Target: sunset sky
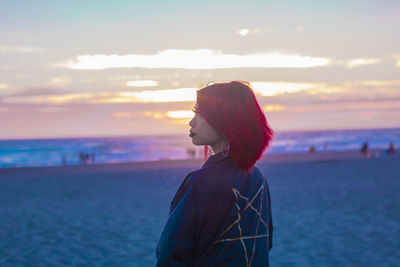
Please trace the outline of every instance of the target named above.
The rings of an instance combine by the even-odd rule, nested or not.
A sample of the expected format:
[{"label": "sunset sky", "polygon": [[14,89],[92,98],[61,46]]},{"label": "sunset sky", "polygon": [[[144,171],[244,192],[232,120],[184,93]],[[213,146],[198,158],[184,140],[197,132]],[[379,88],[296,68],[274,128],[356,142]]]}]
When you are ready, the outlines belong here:
[{"label": "sunset sky", "polygon": [[118,136],[187,133],[197,88],[209,82],[236,80],[250,81],[272,127],[275,131],[347,129],[400,127],[400,1],[343,0],[331,1],[147,1],[76,1],[35,1],[1,0],[0,8],[0,139],[103,136]]}]

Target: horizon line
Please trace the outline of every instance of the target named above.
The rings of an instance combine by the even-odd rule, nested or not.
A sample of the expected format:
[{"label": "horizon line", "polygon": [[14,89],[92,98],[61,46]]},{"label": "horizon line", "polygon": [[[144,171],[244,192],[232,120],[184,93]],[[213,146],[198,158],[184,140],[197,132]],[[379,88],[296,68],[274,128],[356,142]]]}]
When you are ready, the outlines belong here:
[{"label": "horizon line", "polygon": [[[67,139],[86,139],[97,138],[101,139],[114,138],[121,138],[144,137],[161,137],[180,136],[187,135],[183,133],[166,133],[164,134],[148,134],[116,135],[94,136],[77,136],[55,137],[38,137],[16,138],[0,138],[0,141],[10,141],[33,140],[46,140]],[[396,126],[392,127],[388,127],[368,128],[357,128],[323,129],[314,129],[316,130],[309,129],[305,129],[295,130],[297,129],[289,130],[278,130],[274,131],[275,134],[282,133],[292,133],[315,132],[324,132],[347,131],[354,131],[377,130],[400,130],[400,126]]]}]

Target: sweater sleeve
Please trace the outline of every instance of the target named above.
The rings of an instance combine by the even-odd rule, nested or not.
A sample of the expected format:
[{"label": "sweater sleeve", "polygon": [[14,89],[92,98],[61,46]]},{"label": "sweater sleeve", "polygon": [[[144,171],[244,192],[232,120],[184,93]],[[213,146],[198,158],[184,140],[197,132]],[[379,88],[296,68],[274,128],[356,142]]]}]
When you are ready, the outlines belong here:
[{"label": "sweater sleeve", "polygon": [[172,203],[171,210],[166,224],[162,233],[156,249],[157,261],[157,266],[188,266],[192,265],[193,253],[196,243],[196,235],[195,231],[197,209],[196,189],[192,177],[187,177],[178,191]]}]

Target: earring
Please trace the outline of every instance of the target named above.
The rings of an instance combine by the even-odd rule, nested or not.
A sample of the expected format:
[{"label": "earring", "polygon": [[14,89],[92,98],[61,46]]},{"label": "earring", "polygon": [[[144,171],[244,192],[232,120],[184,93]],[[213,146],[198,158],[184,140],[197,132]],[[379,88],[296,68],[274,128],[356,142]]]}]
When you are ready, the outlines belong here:
[{"label": "earring", "polygon": [[230,143],[228,143],[228,146],[226,154],[224,153],[223,146],[223,142],[221,142],[221,151],[223,156],[226,157],[228,156],[230,147]]}]

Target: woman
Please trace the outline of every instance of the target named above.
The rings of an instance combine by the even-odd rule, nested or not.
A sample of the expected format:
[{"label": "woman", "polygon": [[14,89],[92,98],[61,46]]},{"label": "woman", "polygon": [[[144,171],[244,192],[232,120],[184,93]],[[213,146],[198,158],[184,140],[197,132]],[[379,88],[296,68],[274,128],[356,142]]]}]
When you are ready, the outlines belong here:
[{"label": "woman", "polygon": [[168,220],[157,246],[157,266],[269,266],[268,253],[272,246],[272,222],[269,189],[264,175],[255,165],[272,138],[273,132],[269,126],[252,90],[249,83],[234,81],[227,83],[216,83],[199,90],[197,94],[197,101],[194,109],[195,115],[190,122],[190,136],[194,145],[209,145],[215,153],[205,163],[201,169],[189,173],[182,183],[171,204]]}]

